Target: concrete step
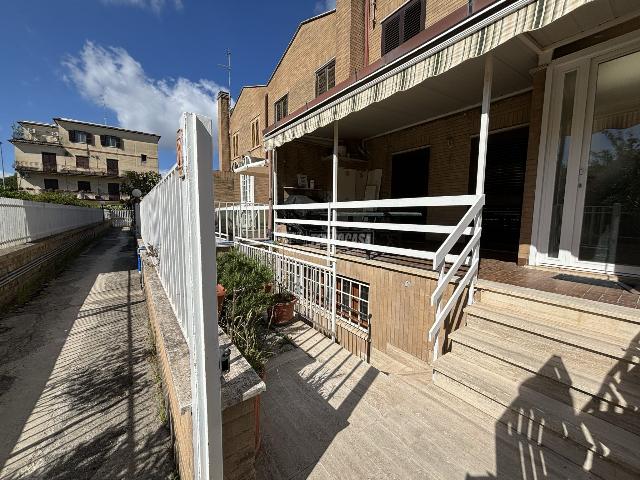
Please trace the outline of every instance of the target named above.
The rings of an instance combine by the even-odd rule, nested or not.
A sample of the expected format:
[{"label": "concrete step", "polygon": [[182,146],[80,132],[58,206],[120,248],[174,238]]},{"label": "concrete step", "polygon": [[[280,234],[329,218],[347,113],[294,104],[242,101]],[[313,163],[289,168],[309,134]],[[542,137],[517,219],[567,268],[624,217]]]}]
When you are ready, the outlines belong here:
[{"label": "concrete step", "polygon": [[478,287],[480,303],[487,305],[494,305],[509,309],[518,314],[523,314],[525,318],[532,315],[560,319],[565,323],[586,332],[595,332],[639,340],[640,330],[640,310],[589,300],[517,286],[483,280],[478,280]]},{"label": "concrete step", "polygon": [[621,408],[630,414],[640,412],[640,369],[633,365],[590,352],[571,346],[549,341],[531,334],[500,325],[487,322],[482,331],[468,325],[450,335],[453,342],[452,350],[461,354],[464,348],[484,353],[500,361],[549,378],[591,396],[604,400],[613,408]]},{"label": "concrete step", "polygon": [[640,471],[640,459],[636,454],[636,445],[640,445],[640,437],[630,432],[575,408],[572,402],[569,388],[565,386],[565,402],[546,395],[546,386],[553,390],[557,390],[552,380],[531,378],[522,382],[514,380],[479,365],[478,358],[483,353],[462,357],[454,352],[441,357],[434,364],[434,384],[454,395],[461,395],[476,407],[519,433],[580,465],[585,465],[585,460],[589,459],[588,470],[606,478],[636,478]]},{"label": "concrete step", "polygon": [[[640,335],[631,338],[621,335],[616,335],[617,332],[595,334],[577,327],[571,322],[567,323],[564,318],[540,314],[521,315],[506,306],[488,305],[481,302],[472,305],[466,308],[467,318],[467,324],[483,330],[485,322],[491,322],[522,331],[531,333],[549,340],[572,346],[594,353],[636,364],[640,363]],[[640,334],[640,326],[637,331]]]}]

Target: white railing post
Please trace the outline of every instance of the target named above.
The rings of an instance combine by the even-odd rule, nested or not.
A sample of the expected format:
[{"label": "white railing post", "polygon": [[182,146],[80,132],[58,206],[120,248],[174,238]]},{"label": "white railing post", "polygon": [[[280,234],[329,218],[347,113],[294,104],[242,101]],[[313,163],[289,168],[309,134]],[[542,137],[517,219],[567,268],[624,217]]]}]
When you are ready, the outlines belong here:
[{"label": "white railing post", "polygon": [[157,268],[159,277],[189,346],[191,373],[194,479],[198,480],[223,479],[223,471],[220,371],[217,312],[215,288],[216,281],[214,207],[211,161],[213,150],[211,119],[186,112],[181,118],[180,129],[182,144],[180,161],[140,202],[142,237]]},{"label": "white railing post", "polygon": [[[333,143],[332,166],[332,203],[338,203],[338,189],[337,185],[338,177],[338,167],[339,161],[338,152],[339,148],[338,129],[338,122],[334,120]],[[334,209],[333,214],[333,218],[334,224],[332,234],[333,239],[337,241],[337,227],[334,225],[337,220],[337,210]],[[334,243],[331,248],[332,255],[335,256],[336,250],[336,246]]]}]

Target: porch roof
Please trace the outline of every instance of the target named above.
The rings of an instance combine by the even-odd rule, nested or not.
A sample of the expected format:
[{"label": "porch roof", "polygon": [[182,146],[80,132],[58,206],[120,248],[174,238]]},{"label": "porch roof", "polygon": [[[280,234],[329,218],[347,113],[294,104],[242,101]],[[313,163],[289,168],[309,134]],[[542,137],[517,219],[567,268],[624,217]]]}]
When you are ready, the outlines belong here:
[{"label": "porch roof", "polygon": [[318,136],[332,138],[331,123],[340,119],[340,136],[344,138],[368,138],[478,104],[482,94],[482,56],[492,51],[495,59],[493,91],[494,98],[529,88],[531,83],[529,70],[538,65],[538,54],[548,47],[608,21],[625,15],[638,8],[637,2],[630,0],[519,0],[509,4],[487,17],[473,23],[453,36],[436,37],[393,64],[377,70],[277,126],[265,135],[265,149],[270,150],[311,133]]}]

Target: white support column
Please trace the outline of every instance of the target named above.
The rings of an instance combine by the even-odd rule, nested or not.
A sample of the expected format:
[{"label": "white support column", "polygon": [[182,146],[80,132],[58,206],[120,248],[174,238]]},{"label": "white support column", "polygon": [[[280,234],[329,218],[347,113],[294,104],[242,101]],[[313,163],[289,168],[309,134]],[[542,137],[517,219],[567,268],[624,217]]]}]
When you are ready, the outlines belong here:
[{"label": "white support column", "polygon": [[[332,202],[335,203],[338,201],[338,192],[337,188],[338,174],[338,122],[334,120],[333,143],[332,168]],[[332,237],[335,241],[337,237],[337,228],[334,226],[332,230]],[[333,222],[337,222],[337,211],[335,208],[333,211]],[[332,247],[332,253],[335,257],[335,244]]]},{"label": "white support column", "polygon": [[[481,112],[480,133],[479,142],[476,187],[476,195],[484,195],[484,190],[486,163],[489,128],[489,123],[493,74],[493,58],[491,52],[485,57],[483,94]],[[477,272],[475,276],[470,282],[468,294],[468,304],[473,304],[473,299],[477,277]],[[473,249],[471,264],[470,268],[480,261],[479,253],[480,251],[480,240]],[[482,208],[476,218],[474,224],[474,231],[482,226]]]},{"label": "white support column", "polygon": [[489,120],[493,71],[493,59],[490,52],[485,58],[483,93],[481,115],[477,173],[476,190],[476,194],[480,195],[484,193],[484,186],[487,148],[489,129]]},{"label": "white support column", "polygon": [[[274,206],[278,205],[278,186],[277,163],[277,150],[274,148],[271,153],[272,169],[272,178],[273,182],[272,187],[273,191],[272,198],[272,203]],[[275,233],[277,226],[276,222],[277,218],[277,211],[274,209],[272,209],[272,222],[271,226],[273,232],[272,239],[275,240]]]},{"label": "white support column", "polygon": [[[334,120],[332,171],[332,202],[335,203],[338,201],[338,191],[337,187],[338,175],[338,139],[338,122]],[[336,246],[332,244],[331,251],[333,258],[332,289],[333,298],[332,299],[332,337],[335,342],[337,338],[336,333],[336,324],[337,294],[336,290],[337,286],[337,282],[336,278],[337,272],[337,263],[335,259],[336,251]],[[335,241],[337,238],[337,228],[332,225],[331,232],[331,236]],[[334,207],[332,216],[333,224],[337,221],[337,210]]]}]

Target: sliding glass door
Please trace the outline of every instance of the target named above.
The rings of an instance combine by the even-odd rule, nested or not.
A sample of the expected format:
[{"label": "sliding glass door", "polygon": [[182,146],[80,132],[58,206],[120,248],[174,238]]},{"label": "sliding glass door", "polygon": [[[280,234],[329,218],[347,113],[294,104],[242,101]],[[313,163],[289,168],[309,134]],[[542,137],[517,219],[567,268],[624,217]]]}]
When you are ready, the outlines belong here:
[{"label": "sliding glass door", "polygon": [[551,84],[552,88],[546,110],[549,118],[544,182],[542,190],[541,215],[537,263],[566,266],[595,271],[640,274],[640,51],[612,51],[606,55],[587,57],[554,67]]}]

